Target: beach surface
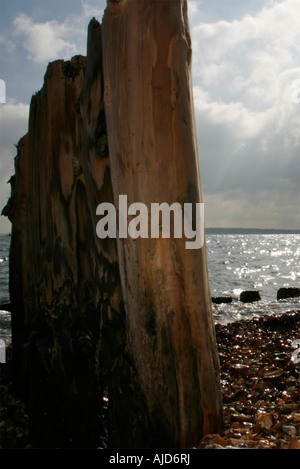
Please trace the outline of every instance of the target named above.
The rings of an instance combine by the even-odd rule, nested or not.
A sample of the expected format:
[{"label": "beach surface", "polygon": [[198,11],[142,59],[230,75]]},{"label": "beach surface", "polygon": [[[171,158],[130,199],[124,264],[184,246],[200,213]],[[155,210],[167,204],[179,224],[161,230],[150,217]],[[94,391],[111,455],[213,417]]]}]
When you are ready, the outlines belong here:
[{"label": "beach surface", "polygon": [[[240,449],[244,448],[259,449],[300,449],[300,344],[295,344],[295,340],[300,340],[300,311],[291,311],[279,316],[267,316],[233,322],[226,325],[216,324],[216,333],[220,359],[225,427],[223,434],[207,435],[201,440],[197,449]],[[29,427],[30,422],[24,404],[18,396],[18,391],[11,380],[10,367],[10,352],[8,351],[7,364],[1,364],[1,410],[0,425],[1,449],[33,448],[37,447],[30,437]],[[103,448],[103,440],[99,437],[99,448]]]}]

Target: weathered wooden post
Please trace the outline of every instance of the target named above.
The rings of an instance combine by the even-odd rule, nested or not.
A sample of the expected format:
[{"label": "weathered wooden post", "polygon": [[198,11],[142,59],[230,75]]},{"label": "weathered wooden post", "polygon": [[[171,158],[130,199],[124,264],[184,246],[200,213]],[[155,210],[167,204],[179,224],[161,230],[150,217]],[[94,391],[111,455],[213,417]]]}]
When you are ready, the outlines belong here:
[{"label": "weathered wooden post", "polygon": [[[198,203],[202,202],[194,115],[191,70],[191,43],[187,13],[187,2],[183,0],[108,0],[103,22],[103,54],[105,106],[114,202],[120,212],[124,209],[118,205],[119,195],[127,195],[128,205],[137,202],[144,203],[150,211],[151,203]],[[128,236],[117,240],[120,273],[128,325],[128,349],[135,364],[149,414],[156,429],[158,445],[187,448],[196,445],[203,434],[220,431],[223,423],[218,359],[210,294],[205,243],[201,249],[187,250],[184,238],[132,238]]]},{"label": "weathered wooden post", "polygon": [[14,364],[21,379],[34,436],[45,446],[97,446],[102,430],[102,396],[107,393],[109,400],[109,447],[154,447],[190,448],[197,445],[204,434],[221,431],[223,423],[218,360],[208,276],[205,244],[188,250],[185,237],[174,237],[172,223],[170,237],[154,236],[132,238],[127,231],[116,239],[99,239],[96,234],[97,206],[103,202],[116,204],[120,216],[126,216],[126,207],[119,206],[119,195],[126,196],[128,206],[136,202],[142,203],[150,210],[151,204],[198,204],[202,202],[195,127],[191,75],[191,49],[186,0],[108,0],[102,27],[94,18],[90,23],[87,60],[79,55],[68,62],[58,61],[49,64],[42,89],[32,98],[28,134],[20,140],[15,164],[17,173],[12,177],[12,195],[4,211],[12,222],[10,289],[12,306]]}]

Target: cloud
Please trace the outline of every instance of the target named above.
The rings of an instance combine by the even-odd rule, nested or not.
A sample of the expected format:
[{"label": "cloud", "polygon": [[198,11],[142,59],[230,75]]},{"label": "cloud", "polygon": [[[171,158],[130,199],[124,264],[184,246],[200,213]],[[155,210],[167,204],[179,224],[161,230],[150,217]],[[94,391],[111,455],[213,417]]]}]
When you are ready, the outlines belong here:
[{"label": "cloud", "polygon": [[103,7],[100,7],[100,1],[95,2],[95,0],[88,0],[90,1],[85,0],[81,0],[81,4],[84,17],[90,19],[94,17],[99,21],[101,22],[103,17],[104,9]]},{"label": "cloud", "polygon": [[283,71],[296,66],[300,47],[300,34],[298,16],[299,2],[295,0],[285,0],[261,11],[255,16],[246,15],[240,20],[230,21],[219,21],[215,23],[202,23],[200,17],[198,23],[192,29],[194,56],[194,75],[205,87],[209,88],[213,97],[222,90],[223,96],[225,90],[228,97],[239,95],[251,106],[271,105],[278,93],[278,78]]},{"label": "cloud", "polygon": [[[104,8],[100,6],[103,2],[92,0],[81,0],[80,5],[81,11],[65,17],[64,21],[53,20],[42,22],[37,22],[31,17],[23,13],[18,14],[15,18],[13,22],[14,31],[12,36],[15,41],[19,41],[28,53],[28,59],[38,63],[46,63],[53,60],[60,59],[67,59],[76,54],[86,54],[86,37],[89,20],[94,16],[101,22],[104,11]],[[8,46],[13,47],[14,42],[11,39]]]},{"label": "cloud", "polygon": [[259,112],[252,111],[242,101],[232,101],[228,103],[224,102],[221,98],[215,101],[210,98],[209,93],[198,86],[194,86],[194,99],[196,109],[203,114],[214,124],[222,124],[227,127],[229,132],[234,129],[238,132],[240,137],[247,138],[251,138],[258,134],[267,124],[270,120],[273,114],[273,110],[263,110]]},{"label": "cloud", "polygon": [[[61,58],[67,60],[75,54],[86,54],[87,29],[89,20],[94,16],[102,18],[103,8],[99,8],[99,2],[82,0],[80,4],[81,8],[80,14],[73,13],[62,20],[55,19],[43,22],[34,20],[34,15],[30,16],[22,13],[16,15],[11,26],[5,35],[0,35],[0,45],[4,46],[7,53],[14,52],[14,62],[18,63],[17,52],[23,49],[27,52],[27,60],[34,62],[35,67],[24,59],[21,66],[31,68],[35,80],[41,69],[45,73],[47,62]],[[0,170],[0,214],[10,195],[10,185],[6,183],[14,173],[14,158],[16,154],[16,149],[14,145],[18,143],[19,139],[27,132],[28,124],[29,105],[8,98],[7,103],[0,108],[0,135],[1,147]],[[0,217],[0,232],[8,232],[11,225],[5,217]],[[6,62],[10,64],[11,56]]]},{"label": "cloud", "polygon": [[298,16],[299,4],[297,0],[286,0],[282,2],[272,2],[255,15],[247,15],[238,20],[203,23],[199,12],[198,22],[194,16],[192,31],[195,108],[201,173],[205,200],[208,204],[207,211],[207,223],[213,226],[260,226],[275,227],[299,227],[300,169],[299,153],[300,137],[299,105],[292,101],[293,91],[295,97],[295,81],[300,78],[300,65],[299,61],[300,35]]},{"label": "cloud", "polygon": [[[242,190],[238,189],[233,189],[212,194],[208,194],[205,199],[205,213],[209,215],[206,219],[206,227],[235,227],[277,229],[299,229],[300,224],[299,199],[295,196],[295,192],[289,188],[287,181],[274,181],[274,184],[279,183],[283,190],[273,192],[268,189],[258,191],[247,194]],[[291,219],[291,211],[293,215]]]},{"label": "cloud", "polygon": [[[0,105],[0,135],[1,147],[0,170],[0,214],[10,195],[10,186],[8,182],[10,178],[14,173],[14,157],[16,154],[16,150],[15,146],[23,135],[25,135],[28,129],[28,125],[29,105],[13,101],[15,100],[8,100],[6,104]],[[5,217],[1,217],[1,232],[8,232],[10,228],[10,224]]]},{"label": "cloud", "polygon": [[[299,196],[299,160],[300,126],[299,116],[300,104],[292,101],[294,90],[291,84],[300,79],[299,51],[300,47],[300,33],[298,16],[299,0],[275,0],[260,2],[264,7],[254,13],[241,16],[242,8],[233,1],[230,8],[239,11],[238,19],[230,20],[230,15],[226,16],[227,20],[209,22],[204,18],[212,17],[203,1],[189,0],[189,15],[192,35],[193,55],[193,76],[196,120],[201,173],[208,226],[240,226],[297,227],[299,220],[296,201]],[[94,16],[101,21],[105,3],[100,0],[81,0],[81,14],[73,14],[64,19],[39,22],[24,14],[17,15],[14,21],[14,32],[8,37],[10,50],[24,48],[30,60],[42,64],[58,58],[68,59],[76,53],[86,54],[86,37],[88,21]],[[19,119],[22,113],[22,105],[11,101],[11,109]],[[11,137],[15,144],[24,131],[17,130]],[[6,159],[13,158],[14,148],[5,150]]]},{"label": "cloud", "polygon": [[[12,100],[8,100],[6,104],[2,104],[0,108],[0,129],[1,151],[0,167],[1,169],[1,181],[3,178],[3,169],[7,168],[12,166],[11,162],[16,150],[12,142],[17,144],[19,140],[28,130],[28,125],[29,105]],[[8,154],[10,158],[5,158]]]},{"label": "cloud", "polygon": [[14,37],[22,40],[23,46],[28,53],[28,58],[36,62],[46,62],[60,58],[70,57],[76,53],[76,46],[72,38],[74,34],[74,24],[73,26],[67,22],[60,23],[55,20],[49,21],[42,23],[36,23],[29,17],[23,13],[20,14],[14,19],[13,24],[15,29],[14,33]]}]

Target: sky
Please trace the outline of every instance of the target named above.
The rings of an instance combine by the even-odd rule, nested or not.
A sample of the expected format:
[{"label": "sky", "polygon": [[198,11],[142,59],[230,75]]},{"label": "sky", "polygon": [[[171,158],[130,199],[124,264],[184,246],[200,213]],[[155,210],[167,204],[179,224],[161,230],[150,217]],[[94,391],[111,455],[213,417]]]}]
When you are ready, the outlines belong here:
[{"label": "sky", "polygon": [[[188,7],[193,49],[193,87],[197,136],[206,227],[229,227],[291,229],[300,229],[300,0],[188,0]],[[0,79],[6,83],[6,102],[2,103],[0,86],[0,212],[10,196],[10,187],[7,183],[14,171],[15,145],[27,131],[30,99],[41,87],[48,62],[58,59],[68,60],[76,54],[86,55],[87,30],[90,19],[94,17],[101,21],[107,0],[0,0]],[[5,217],[0,217],[0,232],[10,232],[10,224]]]}]

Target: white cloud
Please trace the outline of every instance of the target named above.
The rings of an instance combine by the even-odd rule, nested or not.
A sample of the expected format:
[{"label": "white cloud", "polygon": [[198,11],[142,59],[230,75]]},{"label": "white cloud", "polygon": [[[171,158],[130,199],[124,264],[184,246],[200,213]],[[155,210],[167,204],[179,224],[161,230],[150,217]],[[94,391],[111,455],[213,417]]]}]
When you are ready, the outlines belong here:
[{"label": "white cloud", "polygon": [[[58,59],[63,59],[67,60],[76,54],[86,54],[87,29],[89,21],[95,16],[101,22],[104,12],[104,8],[100,6],[100,2],[93,0],[80,0],[81,10],[80,14],[72,14],[66,17],[63,21],[53,20],[42,22],[37,22],[31,17],[23,13],[18,14],[13,21],[14,30],[12,34],[12,38],[27,51],[28,59],[38,63],[46,63]],[[15,43],[10,39],[10,47]]]},{"label": "white cloud", "polygon": [[104,8],[100,7],[100,1],[95,2],[95,0],[88,0],[90,1],[85,0],[81,0],[83,15],[85,18],[90,19],[94,17],[99,21],[101,22],[102,20],[103,15],[104,11]]},{"label": "white cloud", "polygon": [[197,22],[198,15],[201,11],[201,6],[203,2],[203,0],[188,0],[188,14],[190,26],[193,26],[194,22],[194,20]]},{"label": "white cloud", "polygon": [[[0,110],[0,129],[1,151],[1,161],[0,159],[1,170],[8,165],[6,156],[9,154],[11,157],[15,152],[15,148],[12,143],[13,141],[16,145],[19,140],[27,131],[28,127],[29,105],[12,100],[8,100],[6,104],[1,105]],[[2,176],[2,170],[1,172],[1,178]]]},{"label": "white cloud", "polygon": [[[296,227],[299,220],[295,199],[299,196],[299,160],[300,126],[299,115],[300,105],[292,102],[292,83],[300,77],[299,49],[300,45],[299,0],[265,0],[261,2],[263,8],[255,14],[243,16],[233,21],[225,20],[209,23],[204,21],[204,1],[189,0],[189,16],[192,34],[194,94],[200,164],[208,222],[210,226],[241,226]],[[15,18],[14,29],[8,44],[11,49],[24,47],[31,61],[44,63],[59,58],[68,59],[76,53],[85,54],[87,26],[90,18],[94,16],[101,22],[105,4],[104,0],[81,0],[81,15],[72,15],[62,20],[37,22],[27,15],[20,14]],[[2,153],[0,165],[2,182],[10,177],[15,148],[11,146],[11,141],[16,143],[25,132],[28,111],[19,103],[12,102],[5,105],[7,123],[1,139]],[[10,112],[14,113],[18,125],[14,127]],[[3,148],[3,138],[7,131],[6,143]],[[2,189],[0,204],[4,193]],[[7,194],[9,186],[5,185]]]},{"label": "white cloud", "polygon": [[204,91],[202,87],[194,86],[194,97],[196,113],[199,115],[201,113],[203,118],[205,115],[212,125],[221,124],[226,127],[228,132],[238,133],[240,138],[241,137],[249,139],[254,137],[264,129],[273,116],[273,110],[264,110],[260,112],[254,112],[241,102],[237,101],[233,101],[228,103],[224,102],[221,98],[216,101],[211,99],[208,92]]},{"label": "white cloud", "polygon": [[261,11],[257,16],[246,15],[240,20],[231,22],[225,21],[219,21],[215,23],[201,23],[200,18],[198,24],[192,28],[192,32],[194,55],[194,63],[193,67],[195,78],[211,91],[213,98],[219,91],[219,87],[223,87],[223,95],[237,93],[247,100],[249,106],[271,105],[278,92],[278,81],[280,74],[285,70],[295,67],[298,61],[300,45],[299,0],[285,0]]},{"label": "white cloud", "polygon": [[76,53],[76,46],[71,36],[74,35],[74,27],[67,22],[61,23],[55,20],[49,21],[42,23],[34,23],[31,18],[24,14],[19,14],[15,19],[13,23],[15,28],[14,35],[17,38],[21,39],[24,47],[28,53],[28,58],[36,62],[46,62],[60,58],[69,58]]},{"label": "white cloud", "polygon": [[[18,102],[9,99],[6,104],[0,105],[0,135],[1,147],[0,170],[0,215],[4,206],[5,206],[10,195],[10,185],[7,184],[10,178],[14,173],[14,157],[17,151],[15,146],[19,141],[21,137],[27,133],[28,123],[29,105]],[[1,216],[1,224],[0,226],[1,232],[8,232],[10,228],[8,220]]]},{"label": "white cloud", "polygon": [[193,18],[192,34],[195,107],[201,172],[209,226],[261,226],[274,227],[299,227],[299,210],[295,201],[300,199],[300,188],[299,184],[300,168],[299,154],[300,138],[299,103],[292,102],[292,85],[300,76],[300,65],[299,61],[300,39],[299,0],[272,1],[254,16],[248,15],[233,21],[218,21],[214,23],[203,23],[199,12],[197,21]]}]

